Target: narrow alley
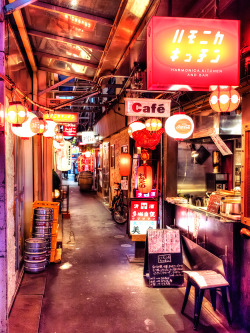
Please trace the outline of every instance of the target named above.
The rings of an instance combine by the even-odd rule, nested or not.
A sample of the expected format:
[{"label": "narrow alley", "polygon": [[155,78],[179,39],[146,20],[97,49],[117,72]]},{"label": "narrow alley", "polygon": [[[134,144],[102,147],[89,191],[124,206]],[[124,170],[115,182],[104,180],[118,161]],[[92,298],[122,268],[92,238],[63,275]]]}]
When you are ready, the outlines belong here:
[{"label": "narrow alley", "polygon": [[[134,245],[126,234],[126,225],[117,225],[112,219],[110,213],[94,193],[80,193],[77,184],[69,180],[70,188],[70,208],[71,218],[63,220],[63,255],[61,264],[51,264],[48,270],[47,280],[43,302],[40,323],[39,333],[130,333],[153,332],[161,333],[184,332],[193,332],[193,303],[189,302],[186,310],[187,316],[181,315],[180,311],[184,296],[184,288],[155,289],[146,287],[143,277],[143,263],[129,263],[125,255],[134,253]],[[213,314],[209,315],[209,303],[204,303],[202,311],[205,315],[201,315],[199,332],[227,332],[226,328],[222,326]]]}]

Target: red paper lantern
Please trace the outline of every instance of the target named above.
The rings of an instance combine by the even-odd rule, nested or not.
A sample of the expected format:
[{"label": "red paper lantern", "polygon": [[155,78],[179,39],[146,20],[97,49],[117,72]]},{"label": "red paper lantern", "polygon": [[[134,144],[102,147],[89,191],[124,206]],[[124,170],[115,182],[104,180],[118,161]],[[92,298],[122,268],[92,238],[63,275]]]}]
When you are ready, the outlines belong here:
[{"label": "red paper lantern", "polygon": [[133,132],[133,137],[136,142],[137,143],[135,143],[137,147],[148,148],[149,148],[152,150],[154,150],[159,142],[162,134],[164,131],[164,129],[162,128],[157,131],[156,132],[151,134],[146,128],[145,129]]},{"label": "red paper lantern", "polygon": [[146,127],[147,130],[151,132],[155,132],[161,128],[162,128],[162,124],[161,120],[152,118],[148,118],[150,119],[147,119],[145,123]]},{"label": "red paper lantern", "polygon": [[131,155],[128,153],[121,153],[119,157],[119,172],[121,176],[129,176],[131,168]]},{"label": "red paper lantern", "polygon": [[140,155],[141,159],[141,160],[146,161],[149,159],[149,154],[147,150],[145,149],[143,149],[141,153],[141,157]]},{"label": "red paper lantern", "polygon": [[147,165],[143,165],[138,168],[138,172],[137,176],[138,182],[138,191],[144,194],[151,192],[153,183],[152,174],[152,169],[151,167]]},{"label": "red paper lantern", "polygon": [[28,121],[29,112],[27,108],[20,103],[22,102],[10,102],[9,105],[6,116],[8,122],[12,124],[14,126],[21,126],[27,119]]},{"label": "red paper lantern", "polygon": [[240,94],[235,90],[230,87],[224,88],[223,89],[219,87],[215,91],[214,90],[210,96],[209,101],[209,102],[212,109],[217,112],[229,112],[233,111],[238,108],[238,107],[240,103]]}]

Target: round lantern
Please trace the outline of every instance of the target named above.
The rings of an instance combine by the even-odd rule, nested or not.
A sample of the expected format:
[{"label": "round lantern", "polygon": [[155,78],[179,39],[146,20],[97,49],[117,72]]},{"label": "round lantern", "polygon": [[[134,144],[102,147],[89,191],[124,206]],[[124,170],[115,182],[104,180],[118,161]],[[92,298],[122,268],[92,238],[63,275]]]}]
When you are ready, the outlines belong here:
[{"label": "round lantern", "polygon": [[47,120],[46,122],[43,118],[39,118],[39,130],[37,134],[40,134],[41,135],[47,131],[48,127]]},{"label": "round lantern", "polygon": [[146,127],[144,123],[137,121],[136,121],[131,124],[130,125],[128,129],[128,133],[131,138],[133,138],[132,133],[136,131],[144,129]]},{"label": "round lantern", "polygon": [[84,153],[86,158],[89,158],[91,156],[91,152],[89,151],[87,151]]},{"label": "round lantern", "polygon": [[23,125],[17,127],[17,126],[12,125],[11,128],[12,132],[16,135],[22,138],[23,139],[27,139],[37,134],[35,132],[31,130],[31,122],[34,120],[38,120],[37,116],[34,114],[30,112],[29,115],[28,120],[22,124]]},{"label": "round lantern", "polygon": [[177,140],[182,140],[188,138],[193,132],[194,128],[194,124],[192,118],[188,116],[183,113],[177,113],[167,119],[165,126],[166,133],[171,137]]},{"label": "round lantern", "polygon": [[152,174],[152,168],[151,167],[147,165],[143,165],[138,168],[137,178],[138,182],[138,191],[144,194],[151,192],[153,183]]},{"label": "round lantern", "polygon": [[129,176],[131,168],[131,155],[127,153],[121,153],[119,157],[119,172],[121,176]]},{"label": "round lantern", "polygon": [[21,126],[27,119],[28,121],[29,112],[27,108],[20,103],[22,102],[10,102],[7,110],[6,117],[7,121],[13,125],[14,126]]},{"label": "round lantern", "polygon": [[43,136],[48,138],[52,138],[54,137],[56,133],[56,129],[57,125],[53,120],[49,119],[47,120],[46,120],[48,127],[47,131],[43,133]]},{"label": "round lantern", "polygon": [[141,158],[141,160],[146,161],[149,159],[149,154],[147,150],[145,149],[143,149],[140,156]]},{"label": "round lantern", "polygon": [[58,143],[63,142],[64,138],[63,137],[63,133],[59,132],[55,134],[57,135],[54,136],[54,140],[58,142]]},{"label": "round lantern", "polygon": [[161,128],[162,128],[162,124],[161,120],[152,118],[150,118],[146,120],[145,125],[147,130],[151,132],[155,132]]},{"label": "round lantern", "polygon": [[240,94],[235,90],[230,87],[226,88],[226,89],[218,87],[219,88],[214,91],[213,91],[211,95],[210,94],[209,102],[212,109],[217,112],[230,112],[236,110],[240,103]]},{"label": "round lantern", "polygon": [[63,148],[65,144],[65,143],[64,139],[62,142],[58,142],[54,140],[53,139],[53,144],[54,148],[59,150]]}]

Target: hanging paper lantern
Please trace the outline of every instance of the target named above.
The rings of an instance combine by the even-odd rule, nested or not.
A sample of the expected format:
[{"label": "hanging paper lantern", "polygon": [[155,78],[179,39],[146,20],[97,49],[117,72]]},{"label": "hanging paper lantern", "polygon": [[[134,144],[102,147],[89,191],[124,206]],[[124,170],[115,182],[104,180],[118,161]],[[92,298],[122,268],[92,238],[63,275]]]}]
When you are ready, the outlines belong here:
[{"label": "hanging paper lantern", "polygon": [[131,124],[130,125],[128,129],[128,133],[131,138],[133,138],[132,133],[133,135],[133,132],[144,129],[145,128],[145,124],[141,122],[137,121],[136,121]]},{"label": "hanging paper lantern", "polygon": [[138,184],[138,191],[144,194],[151,192],[153,183],[152,176],[152,169],[151,167],[147,165],[143,165],[138,168],[137,178]]},{"label": "hanging paper lantern", "polygon": [[64,147],[65,143],[64,139],[62,142],[58,142],[54,140],[53,141],[53,145],[55,149],[60,150]]},{"label": "hanging paper lantern", "polygon": [[86,158],[89,158],[91,156],[91,152],[89,151],[87,151],[84,153]]},{"label": "hanging paper lantern", "polygon": [[39,118],[39,129],[38,134],[42,135],[42,134],[46,132],[48,128],[48,124],[47,123],[43,118]]},{"label": "hanging paper lantern", "polygon": [[129,176],[131,168],[131,155],[128,153],[121,153],[119,157],[119,172],[121,176]]},{"label": "hanging paper lantern", "polygon": [[23,139],[27,139],[37,134],[35,132],[31,130],[31,123],[34,119],[34,121],[38,120],[37,116],[31,112],[29,114],[28,120],[21,125],[22,126],[17,126],[11,125],[11,129],[14,134],[22,138]]},{"label": "hanging paper lantern", "polygon": [[223,89],[219,87],[214,91],[213,91],[211,95],[210,94],[209,102],[212,109],[217,112],[229,112],[233,111],[238,108],[238,107],[240,103],[240,94],[235,90],[230,87],[224,88]]},{"label": "hanging paper lantern", "polygon": [[61,132],[60,132],[56,133],[56,135],[54,136],[54,140],[60,143],[61,142],[64,140],[63,135]]},{"label": "hanging paper lantern", "polygon": [[188,116],[183,113],[177,113],[167,119],[165,126],[166,133],[171,137],[177,140],[182,140],[188,138],[193,132],[194,128],[194,124],[192,118]]},{"label": "hanging paper lantern", "polygon": [[161,120],[152,118],[150,118],[146,120],[145,125],[147,130],[151,132],[155,132],[161,128],[162,128],[162,124]]},{"label": "hanging paper lantern", "polygon": [[140,156],[141,158],[141,160],[146,161],[149,159],[149,154],[147,150],[143,149]]},{"label": "hanging paper lantern", "polygon": [[47,120],[46,120],[48,127],[47,131],[43,133],[43,136],[49,138],[53,138],[55,136],[56,132],[57,125],[53,120],[49,119]]},{"label": "hanging paper lantern", "polygon": [[162,134],[164,131],[164,129],[162,128],[157,131],[156,132],[151,134],[145,127],[144,129],[137,131],[133,132],[132,137],[133,135],[134,140],[136,141],[135,144],[138,147],[147,148],[151,148],[149,149],[154,150],[159,142]]},{"label": "hanging paper lantern", "polygon": [[7,121],[13,125],[14,126],[21,126],[27,119],[28,121],[29,112],[27,108],[20,103],[22,102],[10,102],[7,110],[6,117]]}]

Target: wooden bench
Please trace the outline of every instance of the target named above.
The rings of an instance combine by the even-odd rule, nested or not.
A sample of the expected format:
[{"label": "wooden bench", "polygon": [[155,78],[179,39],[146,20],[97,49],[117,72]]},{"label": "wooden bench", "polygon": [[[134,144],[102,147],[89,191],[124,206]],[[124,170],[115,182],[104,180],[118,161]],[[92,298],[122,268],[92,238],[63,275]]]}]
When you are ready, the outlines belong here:
[{"label": "wooden bench", "polygon": [[225,274],[222,260],[182,235],[183,251],[183,257],[184,265],[191,270],[183,272],[187,274],[187,285],[183,304],[181,312],[184,313],[191,287],[194,286],[195,290],[194,326],[194,330],[198,328],[200,314],[204,293],[206,289],[210,291],[210,295],[213,308],[216,312],[216,293],[217,289],[220,289],[222,294],[222,299],[228,322],[231,327],[231,321],[228,304],[227,291],[229,284],[225,278]]}]

